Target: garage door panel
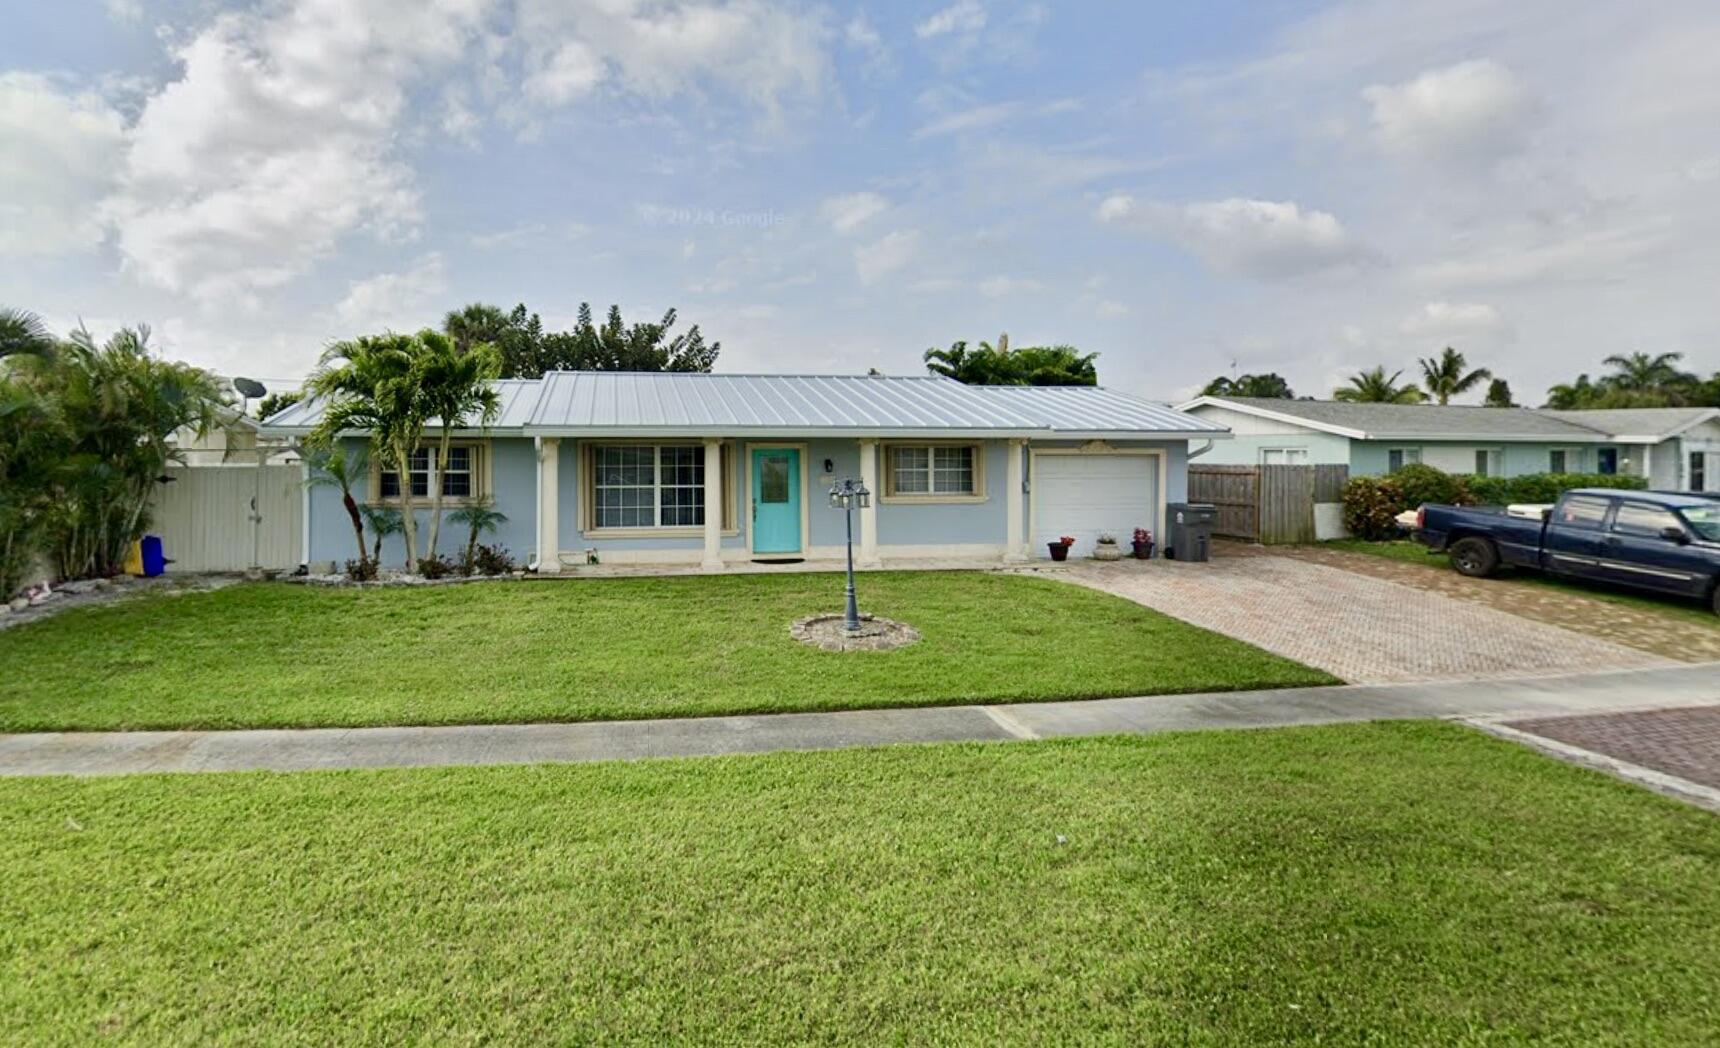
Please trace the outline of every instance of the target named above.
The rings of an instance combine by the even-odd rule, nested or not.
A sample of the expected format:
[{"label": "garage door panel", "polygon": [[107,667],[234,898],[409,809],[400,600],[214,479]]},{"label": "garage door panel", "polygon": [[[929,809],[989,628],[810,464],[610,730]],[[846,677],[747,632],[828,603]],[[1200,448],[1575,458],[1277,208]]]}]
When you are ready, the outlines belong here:
[{"label": "garage door panel", "polygon": [[1082,455],[1042,455],[1035,458],[1033,482],[1033,544],[1036,556],[1046,556],[1046,544],[1066,534],[1077,539],[1071,556],[1088,556],[1100,532],[1114,533],[1122,543],[1128,541],[1135,526],[1159,531],[1158,457],[1141,455],[1086,454]]}]

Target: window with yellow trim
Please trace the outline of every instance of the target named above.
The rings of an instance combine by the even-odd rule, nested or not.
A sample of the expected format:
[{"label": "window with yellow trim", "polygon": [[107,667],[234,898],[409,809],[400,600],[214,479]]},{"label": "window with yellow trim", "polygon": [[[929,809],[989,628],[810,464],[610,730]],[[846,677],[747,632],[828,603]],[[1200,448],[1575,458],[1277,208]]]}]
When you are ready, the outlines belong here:
[{"label": "window with yellow trim", "polygon": [[[641,444],[598,444],[587,447],[585,492],[589,530],[702,528],[705,522],[706,452],[702,444]],[[729,471],[729,447],[723,447],[720,486]],[[732,514],[726,498],[723,503],[723,527],[732,527]]]},{"label": "window with yellow trim", "polygon": [[975,445],[893,445],[886,447],[885,494],[890,497],[923,498],[979,497],[981,480],[980,449]]},{"label": "window with yellow trim", "polygon": [[[482,469],[483,447],[475,442],[452,443],[439,474],[443,499],[459,501],[481,498],[487,494]],[[409,459],[407,477],[413,499],[429,499],[431,491],[432,477],[431,460],[434,447],[420,447]],[[401,485],[399,473],[392,469],[383,468],[373,460],[372,479],[377,502],[397,502],[401,497]]]}]

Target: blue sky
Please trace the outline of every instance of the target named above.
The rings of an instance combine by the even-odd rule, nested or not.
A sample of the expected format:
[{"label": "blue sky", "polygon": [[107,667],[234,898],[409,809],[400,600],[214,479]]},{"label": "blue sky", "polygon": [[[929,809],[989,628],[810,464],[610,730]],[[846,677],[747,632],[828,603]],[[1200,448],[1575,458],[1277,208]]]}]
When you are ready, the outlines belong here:
[{"label": "blue sky", "polygon": [[1450,343],[1502,374],[1526,400],[1613,352],[1678,350],[1704,372],[1720,368],[1720,251],[1720,7],[1686,0],[1650,4],[1401,0],[1386,3],[1112,4],[951,0],[883,5],[615,0],[318,0],[14,3],[0,47],[0,278],[6,303],[36,309],[58,326],[150,322],[164,351],[230,373],[296,380],[331,338],[429,324],[465,301],[523,302],[562,325],[584,299],[643,320],[672,305],[724,345],[720,370],[918,372],[925,347],[1008,334],[1015,345],[1064,341],[1098,353],[1105,383],[1161,399],[1181,398],[1220,372],[1275,370],[1320,396],[1358,366],[1404,367]]}]

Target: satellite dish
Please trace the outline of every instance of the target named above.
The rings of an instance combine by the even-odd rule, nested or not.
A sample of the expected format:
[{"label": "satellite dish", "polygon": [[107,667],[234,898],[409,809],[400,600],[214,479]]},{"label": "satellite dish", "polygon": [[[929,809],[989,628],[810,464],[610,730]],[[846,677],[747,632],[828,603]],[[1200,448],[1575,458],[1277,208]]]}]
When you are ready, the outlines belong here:
[{"label": "satellite dish", "polygon": [[247,399],[263,397],[267,394],[266,387],[257,381],[242,377],[233,378],[233,386]]}]

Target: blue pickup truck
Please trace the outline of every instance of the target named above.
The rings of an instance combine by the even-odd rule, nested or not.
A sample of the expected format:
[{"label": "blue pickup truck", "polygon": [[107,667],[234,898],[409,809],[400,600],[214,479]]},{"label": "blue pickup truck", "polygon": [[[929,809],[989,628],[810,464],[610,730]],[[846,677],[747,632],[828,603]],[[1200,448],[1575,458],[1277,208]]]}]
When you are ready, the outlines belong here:
[{"label": "blue pickup truck", "polygon": [[1550,511],[1527,517],[1509,514],[1500,508],[1424,505],[1418,512],[1414,537],[1434,552],[1447,551],[1454,569],[1467,576],[1486,577],[1502,567],[1532,569],[1561,576],[1618,584],[1662,593],[1703,599],[1720,614],[1720,497],[1700,494],[1606,489],[1577,489],[1564,493]]}]

